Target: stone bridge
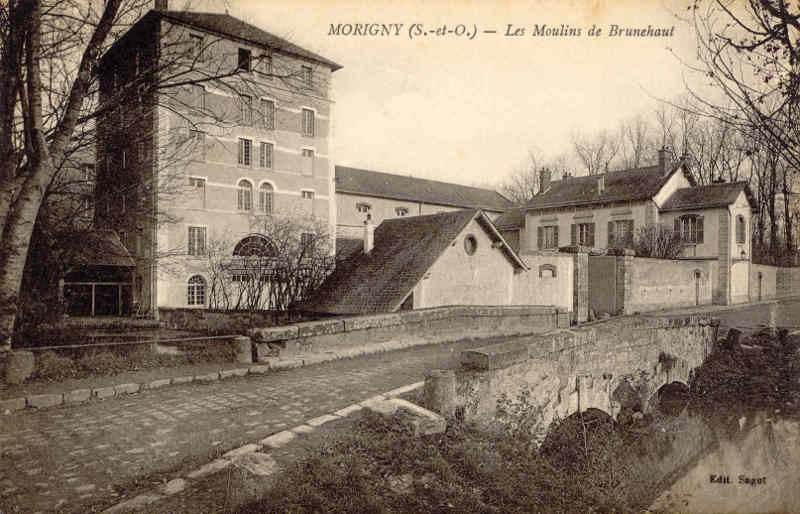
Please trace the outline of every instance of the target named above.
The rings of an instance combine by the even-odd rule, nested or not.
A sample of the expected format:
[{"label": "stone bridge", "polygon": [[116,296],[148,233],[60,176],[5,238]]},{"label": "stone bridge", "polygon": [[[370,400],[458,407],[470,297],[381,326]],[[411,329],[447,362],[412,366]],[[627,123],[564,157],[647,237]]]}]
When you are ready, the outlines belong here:
[{"label": "stone bridge", "polygon": [[666,317],[632,316],[602,321],[571,329],[563,329],[463,352],[461,368],[453,370],[435,370],[426,378],[424,394],[427,407],[448,416],[454,416],[485,425],[495,420],[499,402],[517,402],[517,408],[540,409],[541,425],[546,428],[556,415],[562,418],[592,408],[602,410],[616,419],[621,410],[649,412],[657,403],[659,389],[675,382],[687,385],[695,369],[699,367],[711,352],[718,330],[718,322],[707,317],[693,316]]}]

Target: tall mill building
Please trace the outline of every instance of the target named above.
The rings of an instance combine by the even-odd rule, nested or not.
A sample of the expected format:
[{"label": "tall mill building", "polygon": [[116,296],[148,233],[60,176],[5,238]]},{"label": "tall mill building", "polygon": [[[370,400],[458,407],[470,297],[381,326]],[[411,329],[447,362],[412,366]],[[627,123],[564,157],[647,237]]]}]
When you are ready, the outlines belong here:
[{"label": "tall mill building", "polygon": [[146,14],[104,54],[99,67],[101,116],[98,124],[96,206],[97,225],[115,230],[137,265],[125,275],[104,278],[119,289],[106,291],[107,302],[119,302],[118,311],[133,309],[156,314],[158,307],[201,307],[208,304],[207,254],[211,247],[234,257],[260,248],[269,251],[272,243],[262,229],[264,216],[282,217],[296,225],[297,237],[305,243],[323,232],[332,240],[335,236],[334,171],[330,153],[331,100],[329,88],[331,75],[340,65],[229,15],[169,10],[165,0],[157,0],[155,9]]}]

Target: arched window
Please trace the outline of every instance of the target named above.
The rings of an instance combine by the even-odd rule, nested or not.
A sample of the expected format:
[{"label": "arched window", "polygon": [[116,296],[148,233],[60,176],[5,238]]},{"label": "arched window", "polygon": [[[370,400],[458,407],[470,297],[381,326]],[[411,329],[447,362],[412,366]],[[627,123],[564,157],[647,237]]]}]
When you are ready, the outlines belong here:
[{"label": "arched window", "polygon": [[234,247],[233,256],[246,257],[277,257],[277,250],[274,244],[266,237],[259,235],[252,235],[244,238]]},{"label": "arched window", "polygon": [[247,180],[243,179],[238,182],[238,187],[237,208],[240,210],[244,210],[249,211],[252,207],[252,184]]},{"label": "arched window", "polygon": [[187,305],[205,305],[205,295],[206,281],[201,275],[194,275],[188,280],[187,295]]},{"label": "arched window", "polygon": [[746,222],[744,216],[738,215],[736,218],[736,242],[739,244],[744,244],[746,241]]},{"label": "arched window", "polygon": [[266,213],[272,213],[273,209],[273,195],[274,189],[271,184],[267,183],[263,183],[259,189],[259,211]]}]

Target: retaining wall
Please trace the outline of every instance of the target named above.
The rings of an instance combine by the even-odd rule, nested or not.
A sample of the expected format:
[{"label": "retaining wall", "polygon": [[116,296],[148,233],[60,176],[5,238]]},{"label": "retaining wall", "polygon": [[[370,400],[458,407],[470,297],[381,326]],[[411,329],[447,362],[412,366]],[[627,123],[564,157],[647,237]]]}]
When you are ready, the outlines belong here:
[{"label": "retaining wall", "polygon": [[571,313],[549,306],[453,306],[375,315],[335,318],[280,327],[272,327],[251,329],[249,333],[255,345],[259,362],[274,356],[289,356],[299,353],[320,353],[355,348],[367,343],[391,343],[408,346],[430,344],[473,338],[539,333],[559,327],[569,326]]},{"label": "retaining wall", "polygon": [[615,416],[623,405],[616,393],[623,384],[636,391],[640,402],[639,408],[646,409],[660,386],[675,381],[688,383],[691,371],[700,365],[710,353],[717,334],[717,325],[710,318],[695,316],[669,317],[635,317],[631,316],[585,325],[577,329],[557,330],[544,334],[520,338],[504,343],[462,352],[462,366],[456,370],[436,370],[426,378],[425,400],[428,407],[445,415],[454,415],[479,424],[494,423],[499,403],[524,399],[528,402],[527,409],[541,409],[541,428],[547,428],[555,415],[565,417],[580,410],[596,408]]},{"label": "retaining wall", "polygon": [[160,323],[167,328],[182,330],[202,331],[211,334],[222,334],[243,333],[253,327],[272,325],[274,320],[274,312],[250,312],[228,311],[218,311],[206,309],[176,308],[159,308]]},{"label": "retaining wall", "polygon": [[761,301],[776,298],[777,294],[777,272],[779,268],[775,266],[756,264],[752,264],[750,275],[750,293],[752,301]]}]

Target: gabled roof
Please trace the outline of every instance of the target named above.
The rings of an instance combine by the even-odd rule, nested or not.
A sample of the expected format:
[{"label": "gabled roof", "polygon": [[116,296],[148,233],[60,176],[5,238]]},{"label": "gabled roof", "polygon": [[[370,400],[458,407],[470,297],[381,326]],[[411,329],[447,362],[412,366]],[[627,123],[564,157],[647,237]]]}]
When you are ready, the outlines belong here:
[{"label": "gabled roof", "polygon": [[336,192],[369,196],[463,208],[477,208],[494,211],[503,211],[514,204],[496,191],[492,190],[412,177],[341,166],[337,165],[335,169],[336,183]]},{"label": "gabled roof", "polygon": [[[155,9],[150,11],[128,30],[130,34],[159,18],[205,30],[226,37],[242,40],[256,45],[263,46],[288,54],[311,60],[330,67],[332,71],[340,70],[342,66],[328,59],[237,18],[227,14],[185,11],[160,11]],[[103,56],[103,60],[111,53],[111,49]],[[111,47],[116,46],[121,39]]]},{"label": "gabled roof", "polygon": [[299,308],[304,311],[334,314],[345,314],[390,312],[396,310],[430,268],[472,220],[476,219],[492,238],[503,246],[506,255],[514,265],[523,269],[528,268],[512,248],[504,241],[486,214],[477,209],[469,209],[431,215],[404,217],[385,220],[375,229],[373,250],[367,255],[362,249],[353,253],[350,257],[338,262],[336,270],[327,279],[311,300]]},{"label": "gabled roof", "polygon": [[125,267],[135,267],[135,263],[129,252],[122,243],[118,235],[112,230],[95,230],[82,235],[81,242],[81,249],[77,252],[73,262],[74,265],[95,265]]},{"label": "gabled roof", "polygon": [[[548,191],[535,197],[525,206],[527,210],[555,208],[569,206],[585,206],[605,203],[644,200],[654,197],[674,173],[683,169],[683,163],[679,162],[666,173],[658,165],[631,169],[607,172],[603,175],[599,175],[566,178],[551,182]],[[602,176],[604,181],[604,190],[599,193],[598,180]],[[687,173],[687,177],[693,183],[694,179]]]},{"label": "gabled roof", "polygon": [[717,183],[689,188],[678,189],[665,201],[660,210],[662,212],[681,210],[705,208],[724,207],[734,203],[743,190],[751,207],[757,206],[746,181],[740,181],[731,183]]}]

